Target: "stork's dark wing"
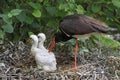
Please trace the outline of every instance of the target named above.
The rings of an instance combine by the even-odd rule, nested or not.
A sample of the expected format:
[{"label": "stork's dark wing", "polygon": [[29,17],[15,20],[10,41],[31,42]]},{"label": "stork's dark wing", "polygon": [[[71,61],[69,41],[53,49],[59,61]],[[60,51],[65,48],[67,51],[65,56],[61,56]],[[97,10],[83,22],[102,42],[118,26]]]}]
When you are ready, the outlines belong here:
[{"label": "stork's dark wing", "polygon": [[105,33],[107,32],[106,25],[102,22],[95,19],[91,17],[79,14],[77,14],[75,15],[67,16],[60,21],[59,27],[61,31],[69,35],[81,35],[90,33],[94,32],[98,32]]}]

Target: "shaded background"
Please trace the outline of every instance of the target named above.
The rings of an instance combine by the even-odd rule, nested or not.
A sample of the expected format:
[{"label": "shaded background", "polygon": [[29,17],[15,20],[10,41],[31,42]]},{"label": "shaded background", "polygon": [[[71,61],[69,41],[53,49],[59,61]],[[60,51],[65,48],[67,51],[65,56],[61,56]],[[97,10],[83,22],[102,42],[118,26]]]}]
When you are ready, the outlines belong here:
[{"label": "shaded background", "polygon": [[52,37],[54,33],[55,33],[58,31],[58,27],[60,19],[62,19],[64,16],[74,14],[84,14],[93,17],[102,21],[106,23],[109,27],[113,27],[118,28],[119,31],[120,29],[120,1],[118,0],[0,0],[0,37],[1,43],[5,40],[16,41],[18,41],[17,42],[21,40],[25,41],[29,36],[30,33],[32,32],[36,34],[40,33],[38,32],[43,32],[47,35],[48,43],[50,38],[50,41]]}]

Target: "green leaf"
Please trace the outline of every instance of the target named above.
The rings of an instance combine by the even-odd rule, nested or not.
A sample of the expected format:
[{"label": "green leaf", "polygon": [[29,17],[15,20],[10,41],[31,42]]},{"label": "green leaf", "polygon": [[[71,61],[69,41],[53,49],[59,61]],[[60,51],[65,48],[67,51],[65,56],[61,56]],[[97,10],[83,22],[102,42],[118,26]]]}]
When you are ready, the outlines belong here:
[{"label": "green leaf", "polygon": [[23,10],[17,9],[13,9],[11,12],[12,15],[14,16],[19,15],[22,11]]},{"label": "green leaf", "polygon": [[36,9],[41,9],[41,5],[38,3],[29,2],[28,4],[33,8]]},{"label": "green leaf", "polygon": [[100,0],[96,0],[96,3],[105,3],[106,1],[106,3],[110,1]]},{"label": "green leaf", "polygon": [[71,3],[68,3],[68,5],[70,9],[74,9],[75,8],[75,4]]},{"label": "green leaf", "polygon": [[60,4],[59,6],[59,10],[61,10],[68,11],[69,7],[70,6],[66,3],[67,4]]},{"label": "green leaf", "polygon": [[25,22],[29,24],[31,24],[33,22],[33,18],[28,16],[26,16],[26,18]]},{"label": "green leaf", "polygon": [[14,9],[12,10],[8,13],[8,17],[12,18],[10,17],[15,16],[16,16],[20,14],[22,11],[23,10],[18,9]]},{"label": "green leaf", "polygon": [[39,2],[43,2],[43,0],[38,0]]},{"label": "green leaf", "polygon": [[37,17],[41,17],[41,13],[40,10],[36,9],[38,10],[34,10],[32,14],[33,16]]},{"label": "green leaf", "polygon": [[12,18],[10,17],[14,16],[10,13],[8,13],[8,17]]},{"label": "green leaf", "polygon": [[47,23],[47,26],[49,26],[53,27],[54,25],[53,21],[49,20]]},{"label": "green leaf", "polygon": [[25,22],[26,20],[26,15],[23,11],[21,14],[16,16],[17,19],[21,22]]},{"label": "green leaf", "polygon": [[106,36],[94,35],[94,41],[98,43],[99,42],[104,46],[106,46],[112,48],[116,48],[120,46],[120,43],[118,41],[114,40],[110,37],[107,35]]},{"label": "green leaf", "polygon": [[48,13],[52,16],[54,16],[56,13],[56,8],[54,7],[47,7],[46,9]]},{"label": "green leaf", "polygon": [[53,20],[48,20],[47,25],[48,26],[50,26],[51,28],[55,28],[57,27],[54,27],[58,25],[56,20],[55,19]]},{"label": "green leaf", "polygon": [[6,22],[8,24],[12,24],[12,19],[7,16],[9,15],[5,14],[0,14],[0,17],[2,17],[4,22]]},{"label": "green leaf", "polygon": [[28,34],[29,36],[35,33],[31,32],[28,32]]},{"label": "green leaf", "polygon": [[95,13],[99,12],[101,10],[101,6],[99,5],[92,5],[92,11]]},{"label": "green leaf", "polygon": [[66,14],[69,15],[73,15],[74,13],[75,12],[70,12],[70,11]]},{"label": "green leaf", "polygon": [[5,24],[7,25],[3,25],[2,27],[4,31],[8,33],[12,33],[13,31],[13,26],[10,24]]},{"label": "green leaf", "polygon": [[36,22],[35,22],[31,24],[31,27],[35,29],[40,29],[40,24],[39,24]]},{"label": "green leaf", "polygon": [[84,8],[80,5],[78,5],[76,10],[78,14],[84,14]]},{"label": "green leaf", "polygon": [[24,13],[22,13],[19,15],[15,17],[21,22],[26,22],[24,23],[31,24],[33,22],[33,18],[31,17],[30,17]]},{"label": "green leaf", "polygon": [[74,40],[76,39],[72,39],[67,42],[72,45],[73,46],[74,46],[76,41]]},{"label": "green leaf", "polygon": [[113,5],[119,8],[120,8],[120,0],[112,0]]},{"label": "green leaf", "polygon": [[65,9],[64,8],[64,4],[60,4],[59,6],[59,10]]}]

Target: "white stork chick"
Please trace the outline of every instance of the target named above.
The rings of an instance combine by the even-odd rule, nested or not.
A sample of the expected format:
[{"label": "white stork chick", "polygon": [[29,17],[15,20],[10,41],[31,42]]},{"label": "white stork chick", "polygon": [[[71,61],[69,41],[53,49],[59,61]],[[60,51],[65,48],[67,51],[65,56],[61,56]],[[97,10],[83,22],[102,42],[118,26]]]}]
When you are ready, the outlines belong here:
[{"label": "white stork chick", "polygon": [[38,48],[43,49],[41,50],[49,51],[44,47],[44,43],[46,39],[46,37],[44,33],[39,33],[38,36]]},{"label": "white stork chick", "polygon": [[56,66],[57,62],[56,64],[56,59],[54,53],[52,52],[49,53],[47,49],[44,47],[44,43],[46,39],[46,37],[44,33],[39,33],[38,36],[38,48],[42,50],[42,52],[43,50],[45,54],[44,55],[48,56],[49,60],[51,60],[52,61],[51,66],[50,64],[48,68],[50,68],[52,70],[56,70],[57,69]]},{"label": "white stork chick", "polygon": [[30,38],[32,42],[31,52],[32,56],[35,56],[36,54],[39,50],[37,47],[38,43],[38,37],[35,35],[31,35]]},{"label": "white stork chick", "polygon": [[48,56],[48,52],[46,53],[47,52],[37,47],[38,45],[38,37],[35,35],[31,35],[30,38],[32,39],[32,43],[31,52],[35,58],[35,59],[38,69],[42,69],[46,71],[52,71],[56,70],[56,64],[54,68],[53,63],[54,62],[53,59],[50,58],[52,57]]}]

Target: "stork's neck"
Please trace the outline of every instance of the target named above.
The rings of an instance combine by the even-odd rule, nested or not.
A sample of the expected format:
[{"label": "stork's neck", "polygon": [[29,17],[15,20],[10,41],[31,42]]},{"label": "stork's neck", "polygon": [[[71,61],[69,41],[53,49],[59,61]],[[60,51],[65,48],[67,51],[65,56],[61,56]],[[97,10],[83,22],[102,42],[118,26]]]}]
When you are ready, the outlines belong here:
[{"label": "stork's neck", "polygon": [[58,42],[63,41],[64,42],[69,40],[73,37],[69,36],[67,36],[67,35],[61,32],[60,32],[58,33],[57,33],[55,37],[55,41]]},{"label": "stork's neck", "polygon": [[37,48],[38,42],[39,41],[33,41],[32,48]]},{"label": "stork's neck", "polygon": [[40,41],[38,44],[38,47],[41,49],[45,49],[44,45],[44,41]]}]

